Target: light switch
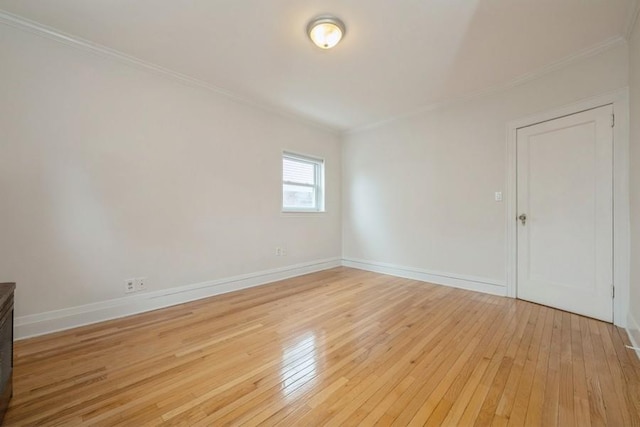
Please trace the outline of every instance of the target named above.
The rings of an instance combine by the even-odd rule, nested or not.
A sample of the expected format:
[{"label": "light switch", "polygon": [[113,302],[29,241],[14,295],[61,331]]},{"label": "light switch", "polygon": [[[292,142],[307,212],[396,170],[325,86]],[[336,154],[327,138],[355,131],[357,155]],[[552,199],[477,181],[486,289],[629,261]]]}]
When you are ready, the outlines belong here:
[{"label": "light switch", "polygon": [[495,192],[495,201],[497,202],[501,202],[503,201],[503,197],[502,192]]}]

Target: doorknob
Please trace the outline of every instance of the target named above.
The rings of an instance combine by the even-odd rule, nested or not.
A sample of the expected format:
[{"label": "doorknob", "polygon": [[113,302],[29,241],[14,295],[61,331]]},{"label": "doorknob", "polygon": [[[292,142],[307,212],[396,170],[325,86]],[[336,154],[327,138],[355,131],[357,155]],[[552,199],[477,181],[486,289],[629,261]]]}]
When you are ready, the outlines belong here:
[{"label": "doorknob", "polygon": [[524,214],[519,215],[518,219],[521,221],[523,226],[525,225],[527,217],[527,215],[523,213]]}]

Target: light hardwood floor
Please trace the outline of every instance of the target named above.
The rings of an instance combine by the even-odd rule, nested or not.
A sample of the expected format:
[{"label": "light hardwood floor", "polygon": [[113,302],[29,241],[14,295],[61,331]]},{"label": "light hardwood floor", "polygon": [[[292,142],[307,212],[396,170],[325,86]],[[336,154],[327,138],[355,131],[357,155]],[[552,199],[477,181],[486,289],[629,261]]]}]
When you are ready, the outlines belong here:
[{"label": "light hardwood floor", "polygon": [[237,425],[460,425],[627,426],[640,425],[640,363],[627,348],[625,331],[605,323],[534,304],[345,268],[339,268],[114,321],[18,342],[15,349],[14,396],[5,421],[7,425],[182,425],[186,426]]}]

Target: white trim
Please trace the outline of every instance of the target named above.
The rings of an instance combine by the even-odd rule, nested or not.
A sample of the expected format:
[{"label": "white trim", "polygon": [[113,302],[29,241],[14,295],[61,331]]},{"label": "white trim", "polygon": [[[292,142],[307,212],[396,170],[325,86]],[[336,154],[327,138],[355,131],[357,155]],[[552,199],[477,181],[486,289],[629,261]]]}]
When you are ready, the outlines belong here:
[{"label": "white trim", "polygon": [[457,274],[432,271],[424,269],[366,260],[352,259],[343,258],[342,263],[343,266],[353,268],[421,281],[457,288],[501,296],[506,296],[506,287],[504,283],[496,280]]},{"label": "white trim", "polygon": [[505,200],[505,220],[506,236],[507,240],[505,249],[506,269],[505,275],[506,279],[507,296],[511,298],[516,298],[517,268],[517,255],[516,251],[517,245],[517,224],[516,220],[517,214],[517,189],[516,185],[517,181],[517,155],[516,146],[518,125],[514,124],[507,124],[507,130],[506,153],[507,157],[506,197],[502,200]]},{"label": "white trim", "polygon": [[627,44],[624,37],[618,36],[606,40],[602,42],[568,56],[558,61],[542,67],[511,80],[506,83],[495,85],[486,89],[482,89],[469,94],[432,104],[424,106],[375,122],[359,126],[343,132],[345,134],[350,135],[380,127],[396,121],[454,105],[465,103],[475,99],[496,94],[530,82],[555,71],[560,70],[572,64],[606,51]]},{"label": "white trim", "polygon": [[268,104],[259,102],[206,82],[135,57],[119,51],[61,31],[32,20],[6,12],[0,9],[0,23],[85,51],[140,69],[171,79],[176,80],[189,86],[204,89],[240,103],[307,125],[317,128],[335,135],[339,135],[341,130],[299,114]]},{"label": "white trim", "polygon": [[[630,340],[632,346],[636,348],[640,348],[640,323],[633,317],[630,312],[628,316],[627,326],[626,330]],[[640,350],[634,351],[640,360]]]},{"label": "white trim", "polygon": [[234,291],[266,284],[276,281],[337,267],[341,265],[340,257],[320,260],[231,277],[178,287],[79,306],[31,315],[16,317],[14,325],[14,337],[18,340],[95,323],[145,312]]},{"label": "white trim", "polygon": [[637,25],[638,17],[640,14],[640,0],[631,0],[631,3],[629,7],[629,12],[627,16],[627,21],[625,25],[624,35],[627,41],[631,39],[635,26]]},{"label": "white trim", "polygon": [[506,183],[506,219],[505,224],[507,232],[506,268],[507,288],[507,295],[515,299],[517,278],[516,265],[516,168],[516,133],[517,129],[605,105],[613,104],[616,121],[614,129],[614,243],[614,284],[615,288],[614,309],[614,325],[625,327],[627,319],[629,295],[630,245],[629,236],[630,230],[629,205],[629,133],[628,88],[623,88],[609,93],[597,96],[550,111],[544,112],[508,123],[506,129],[507,176]]},{"label": "white trim", "polygon": [[280,210],[280,217],[293,218],[302,218],[317,217],[321,217],[325,216],[330,213],[328,210],[316,211],[302,211]]},{"label": "white trim", "polygon": [[0,23],[101,56],[181,82],[190,86],[204,89],[226,97],[240,103],[308,125],[315,127],[335,135],[351,134],[379,127],[398,120],[420,114],[447,106],[498,93],[526,83],[544,75],[563,68],[573,63],[600,53],[626,43],[632,32],[640,9],[638,5],[639,1],[635,0],[635,5],[631,8],[636,12],[631,14],[626,25],[625,37],[614,37],[568,56],[560,60],[518,77],[504,84],[500,84],[459,97],[428,105],[375,122],[363,125],[350,129],[340,129],[287,110],[253,100],[198,79],[140,59],[122,52],[61,31],[54,28],[0,9]]}]

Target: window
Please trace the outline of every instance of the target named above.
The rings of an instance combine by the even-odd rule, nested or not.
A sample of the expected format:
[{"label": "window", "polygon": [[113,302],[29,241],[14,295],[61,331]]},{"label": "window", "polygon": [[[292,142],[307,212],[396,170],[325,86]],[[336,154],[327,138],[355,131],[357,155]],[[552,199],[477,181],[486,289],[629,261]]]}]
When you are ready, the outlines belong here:
[{"label": "window", "polygon": [[282,210],[288,212],[324,212],[324,161],[322,160],[285,152],[283,155],[283,187]]}]

